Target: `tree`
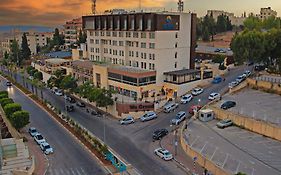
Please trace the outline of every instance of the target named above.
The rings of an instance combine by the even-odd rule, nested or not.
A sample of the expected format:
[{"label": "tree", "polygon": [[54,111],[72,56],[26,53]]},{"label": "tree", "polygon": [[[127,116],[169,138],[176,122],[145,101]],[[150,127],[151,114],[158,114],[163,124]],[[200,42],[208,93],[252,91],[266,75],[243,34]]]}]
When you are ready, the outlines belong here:
[{"label": "tree", "polygon": [[43,81],[43,73],[39,71],[38,71],[34,73],[34,78],[41,81],[42,79]]},{"label": "tree", "polygon": [[30,66],[29,65],[26,69],[26,70],[29,75],[33,75],[33,73],[34,67]]},{"label": "tree", "polygon": [[6,50],[4,54],[4,59],[7,60],[9,59],[9,54]]},{"label": "tree", "polygon": [[0,99],[7,98],[8,98],[8,94],[2,93],[4,94],[0,94]]},{"label": "tree", "polygon": [[212,60],[212,62],[221,64],[222,63],[224,62],[225,56],[223,55],[218,54],[217,56],[216,54]]},{"label": "tree", "polygon": [[231,21],[227,15],[226,20],[226,27],[227,31],[232,31],[233,27]]},{"label": "tree", "polygon": [[202,40],[205,41],[209,41],[210,39],[210,35],[209,31],[207,27],[204,27],[203,29],[202,36]]},{"label": "tree", "polygon": [[10,103],[12,104],[7,104],[4,108],[4,110],[8,118],[10,118],[14,112],[22,110],[21,109],[21,105],[17,103]]},{"label": "tree", "polygon": [[97,98],[96,103],[98,107],[105,107],[107,110],[107,106],[112,105],[113,105],[113,102],[112,95],[111,91],[104,89],[102,89],[102,94],[101,92]]},{"label": "tree", "polygon": [[18,66],[21,61],[20,60],[20,49],[17,41],[14,39],[12,42],[11,46],[10,50],[11,48],[10,56],[10,60],[11,62],[17,64]]},{"label": "tree", "polygon": [[9,98],[2,98],[4,99],[0,99],[0,103],[3,108],[8,104],[14,103],[13,99]]},{"label": "tree", "polygon": [[0,95],[4,94],[8,96],[8,91],[0,91]]},{"label": "tree", "polygon": [[30,49],[28,45],[26,34],[25,32],[22,37],[21,52],[20,57],[21,55],[20,64],[21,62],[21,61],[30,59],[31,53]]},{"label": "tree", "polygon": [[11,122],[14,127],[18,130],[24,127],[28,124],[29,124],[29,113],[26,111],[17,111],[13,113],[10,119]]},{"label": "tree", "polygon": [[223,32],[227,31],[227,22],[226,17],[222,14],[223,15],[219,15],[217,19],[216,31],[220,33]]},{"label": "tree", "polygon": [[267,18],[262,21],[262,28],[268,30],[275,28],[275,29],[279,29],[280,27],[280,19],[279,19],[274,16],[271,16]]},{"label": "tree", "polygon": [[253,29],[260,30],[262,26],[262,22],[258,17],[250,16],[249,17],[245,19],[243,23],[245,28],[249,30],[255,30]]},{"label": "tree", "polygon": [[77,87],[77,80],[73,77],[70,75],[68,75],[64,77],[61,82],[59,87],[63,88],[61,89],[70,90],[68,91],[73,92]]}]

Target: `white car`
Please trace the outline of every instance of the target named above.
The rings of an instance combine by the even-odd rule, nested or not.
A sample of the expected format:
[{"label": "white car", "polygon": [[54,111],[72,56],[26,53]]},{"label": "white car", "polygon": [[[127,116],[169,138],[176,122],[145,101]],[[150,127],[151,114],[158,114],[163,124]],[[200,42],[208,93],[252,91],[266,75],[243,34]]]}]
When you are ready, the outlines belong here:
[{"label": "white car", "polygon": [[246,74],[247,78],[248,77],[251,75],[251,71],[247,70],[246,70],[244,74]]},{"label": "white car", "polygon": [[44,142],[40,144],[40,147],[43,152],[47,155],[53,153],[54,152],[52,147],[46,142]]},{"label": "white car", "polygon": [[195,96],[200,94],[203,93],[204,89],[203,91],[203,88],[194,88],[191,93],[191,94]]},{"label": "white car", "polygon": [[158,148],[154,150],[154,153],[162,159],[167,161],[173,159],[173,157],[171,153],[167,150],[163,148]]},{"label": "white car", "polygon": [[211,93],[208,98],[210,100],[220,99],[221,97],[219,93]]},{"label": "white car", "polygon": [[183,121],[186,119],[186,112],[182,111],[181,111],[179,112],[178,112],[175,118],[171,120],[171,123],[174,125],[178,125]]},{"label": "white car", "polygon": [[178,103],[170,103],[164,106],[164,112],[167,113],[168,113],[175,110],[178,106]]},{"label": "white car", "polygon": [[28,131],[31,136],[34,137],[37,133],[38,135],[38,130],[37,132],[36,128],[32,127],[30,127]]},{"label": "white car", "polygon": [[230,85],[227,87],[232,88],[233,88],[239,84],[237,81],[234,81],[228,84]]},{"label": "white car", "polygon": [[131,116],[129,116],[120,120],[120,124],[123,125],[134,123],[134,118]]},{"label": "white car", "polygon": [[55,94],[59,96],[63,96],[63,91],[59,89],[55,91]]},{"label": "white car", "polygon": [[222,120],[215,125],[219,128],[223,128],[222,129],[229,126],[233,125],[233,122],[229,119],[226,119]]},{"label": "white car", "polygon": [[240,83],[246,79],[245,75],[241,75],[237,77],[236,81],[239,83]]},{"label": "white car", "polygon": [[188,94],[184,95],[181,99],[181,103],[185,104],[191,101],[193,97],[192,94]]},{"label": "white car", "polygon": [[145,113],[140,119],[142,122],[151,120],[157,118],[157,114],[154,112],[147,112],[149,113]]},{"label": "white car", "polygon": [[42,144],[43,142],[47,142],[46,141],[40,133],[37,133],[34,137],[34,139],[38,145]]}]

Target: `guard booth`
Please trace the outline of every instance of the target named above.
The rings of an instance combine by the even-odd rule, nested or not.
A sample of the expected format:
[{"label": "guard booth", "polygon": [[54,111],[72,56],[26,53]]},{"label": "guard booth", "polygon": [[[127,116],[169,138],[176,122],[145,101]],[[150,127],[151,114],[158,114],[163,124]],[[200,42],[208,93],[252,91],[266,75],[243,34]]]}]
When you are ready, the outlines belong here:
[{"label": "guard booth", "polygon": [[207,122],[213,120],[214,118],[214,114],[213,110],[209,109],[202,109],[204,110],[200,110],[199,115],[199,120],[203,122]]},{"label": "guard booth", "polygon": [[118,171],[119,172],[125,172],[127,170],[127,166],[125,162],[124,164],[124,160],[123,162],[115,153],[112,152],[114,151],[109,150],[107,154],[106,155],[106,159],[110,161],[112,164]]}]

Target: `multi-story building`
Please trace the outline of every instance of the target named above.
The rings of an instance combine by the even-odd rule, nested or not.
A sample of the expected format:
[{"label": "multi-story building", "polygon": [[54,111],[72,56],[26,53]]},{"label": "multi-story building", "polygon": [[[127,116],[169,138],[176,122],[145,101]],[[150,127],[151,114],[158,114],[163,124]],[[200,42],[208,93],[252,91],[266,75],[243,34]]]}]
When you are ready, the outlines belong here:
[{"label": "multi-story building", "polygon": [[231,20],[232,25],[238,26],[243,25],[243,23],[246,18],[246,16],[244,14],[240,17],[235,16],[234,13],[231,13],[220,10],[208,10],[207,13],[208,16],[213,16],[214,20],[217,21],[218,16],[224,15],[229,17],[230,22]]},{"label": "multi-story building", "polygon": [[[28,45],[31,51],[31,54],[34,55],[38,53],[38,46],[42,47],[47,45],[48,43],[48,37],[50,40],[53,36],[53,33],[49,32],[40,33],[38,32],[26,32],[27,42],[28,40]],[[19,46],[21,46],[23,33],[17,33],[17,34],[5,38],[1,43],[2,48],[4,52],[10,52],[10,47],[14,39],[18,42]]]},{"label": "multi-story building", "polygon": [[76,43],[79,36],[79,33],[82,28],[82,18],[77,18],[66,22],[66,24],[64,24],[64,29],[65,41],[65,45],[69,46]]},{"label": "multi-story building", "polygon": [[172,93],[175,96],[182,95],[184,89],[182,85],[197,79],[195,75],[196,71],[181,71],[194,68],[194,60],[196,36],[196,14],[188,13],[156,12],[148,13],[127,13],[123,13],[86,16],[83,16],[83,29],[87,31],[87,39],[88,55],[89,59],[100,64],[95,64],[93,70],[93,80],[94,84],[100,87],[111,88],[117,90],[123,94],[128,96],[141,98],[148,95],[150,92],[157,93],[162,89]]},{"label": "multi-story building", "polygon": [[261,14],[257,15],[259,18],[263,20],[263,19],[267,19],[268,17],[272,16],[276,17],[277,16],[277,12],[271,9],[271,7],[266,7],[268,8],[261,8],[260,13]]}]

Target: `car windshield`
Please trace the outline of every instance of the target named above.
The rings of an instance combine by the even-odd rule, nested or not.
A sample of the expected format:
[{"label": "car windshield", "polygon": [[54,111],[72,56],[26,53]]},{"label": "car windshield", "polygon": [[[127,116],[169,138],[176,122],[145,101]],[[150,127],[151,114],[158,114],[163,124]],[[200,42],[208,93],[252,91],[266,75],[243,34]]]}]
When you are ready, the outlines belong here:
[{"label": "car windshield", "polygon": [[172,153],[168,152],[163,153],[167,156],[172,155],[170,154]]},{"label": "car windshield", "polygon": [[185,96],[183,98],[184,100],[189,98]]},{"label": "car windshield", "polygon": [[43,138],[43,136],[41,135],[37,135],[37,139],[40,140],[44,139]]},{"label": "car windshield", "polygon": [[44,146],[46,150],[47,149],[51,148],[50,145],[46,145]]},{"label": "car windshield", "polygon": [[179,115],[175,117],[177,118],[175,119],[180,119],[182,117]]},{"label": "car windshield", "polygon": [[31,129],[30,131],[33,133],[34,132],[36,132],[36,129]]},{"label": "car windshield", "polygon": [[221,122],[222,124],[229,123],[231,121],[229,120],[222,120]]}]

